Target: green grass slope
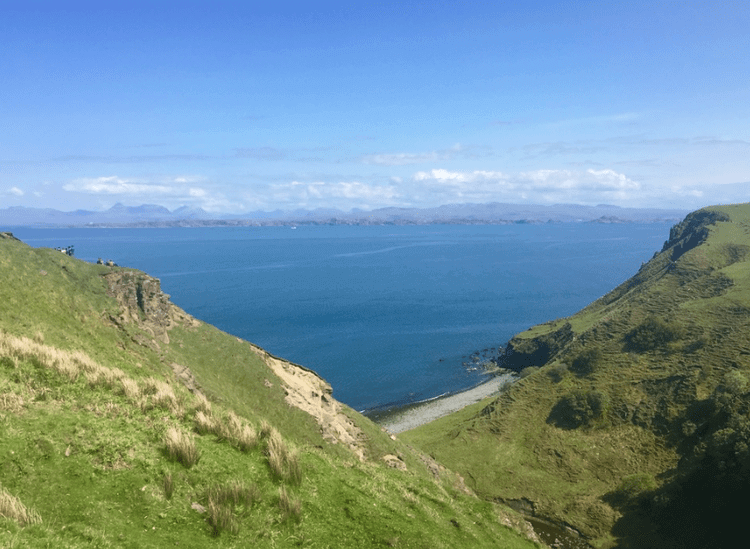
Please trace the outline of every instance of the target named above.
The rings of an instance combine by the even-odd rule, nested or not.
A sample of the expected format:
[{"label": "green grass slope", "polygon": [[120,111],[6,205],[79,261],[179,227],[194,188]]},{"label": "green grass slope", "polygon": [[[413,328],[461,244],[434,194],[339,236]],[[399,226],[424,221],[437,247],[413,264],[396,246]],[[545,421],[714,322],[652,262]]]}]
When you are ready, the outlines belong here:
[{"label": "green grass slope", "polygon": [[326,384],[311,372],[273,357],[249,344],[190,317],[170,303],[155,280],[137,271],[88,264],[49,249],[33,249],[4,233],[0,238],[0,547],[535,547],[511,527],[525,525],[513,512],[471,495],[461,478],[383,432],[369,420],[333,400]]},{"label": "green grass slope", "polygon": [[573,316],[537,326],[512,338],[507,347],[507,364],[526,375],[499,397],[408,432],[400,436],[466,477],[469,486],[487,499],[509,503],[528,513],[579,529],[597,547],[716,547],[742,533],[738,512],[747,508],[741,495],[750,488],[750,277],[750,204],[699,209],[673,228],[664,247],[629,280]]}]

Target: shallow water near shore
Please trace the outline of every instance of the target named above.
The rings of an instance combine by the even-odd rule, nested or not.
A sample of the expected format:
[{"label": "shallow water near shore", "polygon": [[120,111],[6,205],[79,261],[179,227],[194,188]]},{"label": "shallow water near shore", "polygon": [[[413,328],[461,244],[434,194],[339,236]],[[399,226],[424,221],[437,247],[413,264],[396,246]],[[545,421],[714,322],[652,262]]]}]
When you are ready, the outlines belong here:
[{"label": "shallow water near shore", "polygon": [[32,246],[75,246],[76,256],[92,263],[99,257],[155,275],[175,303],[198,318],[263,347],[273,354],[313,369],[333,385],[335,397],[358,410],[408,404],[473,387],[488,378],[481,362],[501,348],[511,336],[533,325],[572,314],[628,278],[661,247],[669,232],[669,224],[570,224],[467,226],[454,225],[349,227],[345,226],[318,226],[243,228],[120,229],[45,229],[11,228],[15,235]]}]

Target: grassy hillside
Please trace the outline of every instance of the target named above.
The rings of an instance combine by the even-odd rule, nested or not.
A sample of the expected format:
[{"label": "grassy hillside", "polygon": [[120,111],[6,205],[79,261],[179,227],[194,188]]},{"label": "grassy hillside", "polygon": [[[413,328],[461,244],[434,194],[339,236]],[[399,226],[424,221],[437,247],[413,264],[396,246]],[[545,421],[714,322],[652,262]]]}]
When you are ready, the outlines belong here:
[{"label": "grassy hillside", "polygon": [[0,240],[0,547],[10,547],[535,547],[509,526],[525,527],[516,513],[473,496],[460,477],[388,435],[364,417],[333,400],[329,385],[310,371],[271,356],[256,347],[194,319],[170,303],[155,280],[135,270],[91,265],[48,249],[33,249],[3,233]]},{"label": "grassy hillside", "polygon": [[750,486],[750,286],[750,204],[707,208],[693,213],[673,228],[662,250],[625,283],[570,318],[559,319],[521,333],[508,344],[507,364],[526,376],[499,397],[401,435],[464,476],[469,486],[488,499],[507,502],[526,512],[577,528],[597,547],[718,547],[739,534],[739,511],[747,507],[741,496]]}]

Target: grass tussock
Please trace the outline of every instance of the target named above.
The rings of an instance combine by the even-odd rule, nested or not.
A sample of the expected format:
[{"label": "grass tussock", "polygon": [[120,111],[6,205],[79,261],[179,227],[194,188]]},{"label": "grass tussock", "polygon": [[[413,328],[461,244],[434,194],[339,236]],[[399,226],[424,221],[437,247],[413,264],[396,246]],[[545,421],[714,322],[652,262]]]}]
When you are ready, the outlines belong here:
[{"label": "grass tussock", "polygon": [[266,442],[266,454],[269,466],[274,477],[280,480],[286,481],[296,486],[300,485],[302,481],[302,471],[299,456],[299,452],[290,448],[275,428],[272,428]]},{"label": "grass tussock", "polygon": [[256,447],[258,442],[258,434],[253,426],[232,411],[230,411],[221,418],[212,415],[201,410],[195,412],[194,420],[195,430],[200,434],[215,434],[219,440],[227,441],[242,451],[247,452]]},{"label": "grass tussock", "polygon": [[[38,335],[33,339],[13,336],[0,331],[0,356],[6,366],[17,367],[19,360],[26,360],[55,371],[71,382],[75,382],[82,374],[91,388],[103,387],[110,389],[117,388],[130,400],[136,403],[144,410],[157,408],[172,412],[180,417],[184,412],[171,384],[152,378],[147,378],[140,383],[129,377],[120,369],[101,366],[81,351],[67,351],[43,344],[44,337]],[[199,407],[210,409],[210,404],[203,398],[197,402]]]},{"label": "grass tussock", "polygon": [[194,407],[196,411],[200,411],[207,415],[211,415],[212,407],[211,402],[202,394],[196,391],[195,395]]},{"label": "grass tussock", "polygon": [[12,357],[16,359],[33,361],[41,366],[54,370],[71,381],[75,381],[81,373],[90,372],[103,368],[82,351],[67,351],[43,344],[44,337],[39,332],[34,339],[13,336],[0,331],[0,356]]},{"label": "grass tussock", "polygon": [[231,507],[218,504],[210,500],[207,509],[207,521],[211,527],[213,536],[218,536],[224,531],[235,535],[239,533],[239,522]]},{"label": "grass tussock", "polygon": [[174,493],[175,485],[173,475],[170,473],[165,473],[162,484],[165,498],[170,501]]},{"label": "grass tussock", "polygon": [[100,367],[85,372],[84,374],[88,383],[91,388],[102,387],[109,389],[114,389],[123,378],[127,378],[125,372],[118,368],[109,368],[100,366]]},{"label": "grass tussock", "polygon": [[141,394],[151,398],[146,398],[144,402],[147,409],[156,408],[160,408],[169,411],[177,412],[179,407],[176,396],[172,387],[166,382],[152,378],[147,378],[141,382]]},{"label": "grass tussock", "polygon": [[279,507],[282,513],[283,521],[291,518],[298,522],[301,520],[302,512],[302,507],[301,500],[292,494],[282,485],[279,489]]},{"label": "grass tussock", "polygon": [[174,427],[170,427],[167,431],[164,441],[169,457],[174,460],[189,468],[198,463],[200,456],[200,452],[193,437]]},{"label": "grass tussock", "polygon": [[32,524],[37,524],[42,522],[41,516],[35,511],[25,506],[18,498],[7,492],[4,488],[0,487],[0,516],[14,521],[21,526]]},{"label": "grass tussock", "polygon": [[223,485],[213,485],[207,491],[205,497],[207,504],[207,521],[211,527],[213,536],[217,536],[224,532],[236,535],[239,531],[240,523],[238,515],[241,515],[256,503],[261,502],[261,493],[256,484],[247,484],[241,481],[235,480]]},{"label": "grass tussock", "polygon": [[138,400],[141,395],[141,391],[139,386],[137,382],[130,378],[123,378],[119,381],[121,382],[120,389],[125,396],[130,400]]},{"label": "grass tussock", "polygon": [[14,393],[0,393],[0,411],[5,411],[13,413],[17,413],[23,410],[25,402],[22,396]]},{"label": "grass tussock", "polygon": [[215,418],[201,410],[195,412],[194,421],[194,425],[196,432],[202,435],[209,434],[216,434],[217,428]]},{"label": "grass tussock", "polygon": [[231,505],[235,507],[240,506],[249,507],[261,501],[261,493],[257,485],[253,484],[248,484],[242,481],[234,480],[222,485],[214,485],[209,488],[206,495],[208,500],[223,505]]},{"label": "grass tussock", "polygon": [[238,416],[234,412],[230,411],[227,415],[223,423],[224,431],[224,438],[228,440],[242,451],[247,452],[254,448],[257,444],[258,438],[256,431],[251,425],[244,421]]}]

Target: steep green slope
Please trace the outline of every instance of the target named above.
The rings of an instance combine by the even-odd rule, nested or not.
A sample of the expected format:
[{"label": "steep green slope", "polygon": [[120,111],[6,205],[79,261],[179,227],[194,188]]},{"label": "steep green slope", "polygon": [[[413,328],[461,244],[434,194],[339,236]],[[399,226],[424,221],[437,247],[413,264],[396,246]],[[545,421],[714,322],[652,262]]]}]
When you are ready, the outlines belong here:
[{"label": "steep green slope", "polygon": [[[577,528],[597,546],[668,547],[716,547],[716,540],[737,534],[740,523],[728,521],[740,499],[729,495],[749,488],[750,454],[748,450],[750,391],[750,204],[707,208],[693,213],[672,229],[665,246],[632,278],[572,317],[537,326],[512,338],[507,347],[507,365],[525,373],[525,377],[497,398],[401,435],[465,477],[470,486],[485,498],[510,503],[526,512]],[[710,514],[698,503],[707,499],[716,504]]]},{"label": "steep green slope", "polygon": [[367,419],[333,400],[329,386],[313,372],[271,356],[256,347],[198,321],[171,304],[155,280],[135,270],[91,265],[48,249],[33,249],[5,234],[0,234],[0,459],[0,547],[535,547],[508,526],[525,524],[513,512],[472,496],[461,478],[389,436]]}]

